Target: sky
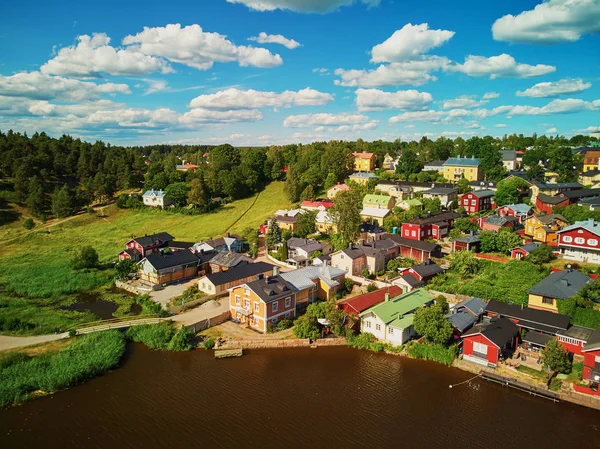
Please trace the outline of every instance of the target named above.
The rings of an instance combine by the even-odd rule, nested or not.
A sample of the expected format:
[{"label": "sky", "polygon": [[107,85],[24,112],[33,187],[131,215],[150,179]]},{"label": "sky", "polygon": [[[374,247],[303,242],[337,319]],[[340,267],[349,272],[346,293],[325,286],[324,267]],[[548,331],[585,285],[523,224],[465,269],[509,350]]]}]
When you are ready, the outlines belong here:
[{"label": "sky", "polygon": [[143,145],[155,143],[265,145],[332,140],[417,140],[422,137],[524,134],[566,135],[586,134],[600,128],[600,0],[505,1],[501,2],[422,0],[202,0],[77,2],[70,0],[22,1],[4,0],[0,18],[0,129],[74,136],[124,145]]}]

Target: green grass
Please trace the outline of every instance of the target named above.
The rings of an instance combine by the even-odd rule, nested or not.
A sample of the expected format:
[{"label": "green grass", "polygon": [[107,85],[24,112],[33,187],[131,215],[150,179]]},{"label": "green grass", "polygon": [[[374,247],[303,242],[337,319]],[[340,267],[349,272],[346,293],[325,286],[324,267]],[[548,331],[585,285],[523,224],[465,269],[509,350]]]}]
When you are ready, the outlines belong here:
[{"label": "green grass", "polygon": [[441,345],[419,343],[415,341],[411,341],[406,345],[407,353],[411,358],[423,359],[430,360],[450,366],[457,357],[457,346],[446,347]]},{"label": "green grass", "polygon": [[141,325],[132,327],[127,330],[125,334],[128,339],[138,343],[142,343],[152,350],[161,350],[186,351],[191,349],[190,340],[191,342],[191,334],[183,327],[177,330],[172,322],[162,322],[162,323],[150,325]]},{"label": "green grass", "polygon": [[520,372],[521,372],[530,376],[542,382],[546,382],[548,378],[547,374],[543,371],[539,371],[524,365],[519,365],[516,369]]},{"label": "green grass", "polygon": [[119,362],[125,351],[125,339],[122,333],[115,331],[107,331],[99,333],[85,335],[77,338],[74,343],[58,351],[32,357],[22,353],[8,353],[0,357],[0,408],[4,408],[38,396],[49,394],[87,380],[104,373],[115,367]]}]

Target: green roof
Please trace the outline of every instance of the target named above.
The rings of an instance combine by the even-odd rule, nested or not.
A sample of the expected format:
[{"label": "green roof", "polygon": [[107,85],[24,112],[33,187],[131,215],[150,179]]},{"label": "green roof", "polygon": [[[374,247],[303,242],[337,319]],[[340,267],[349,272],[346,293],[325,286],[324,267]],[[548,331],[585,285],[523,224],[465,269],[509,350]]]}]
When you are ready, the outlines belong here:
[{"label": "green roof", "polygon": [[363,199],[363,205],[366,204],[375,204],[383,206],[387,206],[389,203],[391,199],[391,197],[387,195],[368,194],[367,193]]},{"label": "green roof", "polygon": [[422,202],[415,198],[414,199],[410,199],[404,200],[405,203],[410,206],[422,206]]},{"label": "green roof", "polygon": [[402,322],[406,315],[434,300],[433,296],[424,290],[418,289],[383,302],[373,307],[362,312],[359,317],[370,313],[374,314],[388,325],[394,321]]},{"label": "green roof", "polygon": [[414,318],[414,314],[410,313],[399,318],[397,318],[387,325],[399,329],[406,329],[412,325],[413,323]]}]

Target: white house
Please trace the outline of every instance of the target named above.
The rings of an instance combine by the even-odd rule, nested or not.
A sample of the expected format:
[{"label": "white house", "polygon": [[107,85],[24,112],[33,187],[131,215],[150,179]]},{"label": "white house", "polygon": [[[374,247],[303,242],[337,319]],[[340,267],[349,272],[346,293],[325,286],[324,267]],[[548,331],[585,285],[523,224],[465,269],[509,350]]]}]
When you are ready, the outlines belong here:
[{"label": "white house", "polygon": [[417,289],[410,292],[391,299],[387,293],[384,302],[362,312],[359,316],[361,320],[361,333],[372,333],[378,340],[389,343],[393,345],[402,345],[411,338],[416,335],[413,325],[414,311],[420,307],[430,305],[434,299],[432,295],[422,289]]},{"label": "white house", "polygon": [[167,207],[173,203],[173,201],[165,196],[165,193],[161,190],[155,190],[151,189],[146,191],[142,196],[143,202],[146,206],[153,207]]}]

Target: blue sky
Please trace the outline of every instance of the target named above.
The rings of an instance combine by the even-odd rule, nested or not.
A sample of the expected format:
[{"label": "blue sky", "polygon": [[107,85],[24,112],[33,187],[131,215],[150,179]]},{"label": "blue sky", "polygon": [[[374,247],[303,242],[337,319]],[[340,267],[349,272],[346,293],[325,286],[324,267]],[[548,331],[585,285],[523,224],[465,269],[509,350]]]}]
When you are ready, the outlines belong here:
[{"label": "blue sky", "polygon": [[436,0],[409,2],[386,0],[176,0],[168,2],[106,1],[100,5],[87,2],[5,2],[0,27],[0,128],[59,135],[66,133],[92,140],[101,139],[117,144],[187,143],[263,145],[335,139],[391,140],[484,135],[500,136],[506,133],[569,135],[589,132],[600,126],[600,0],[570,0],[485,2],[463,1],[452,4]]}]

